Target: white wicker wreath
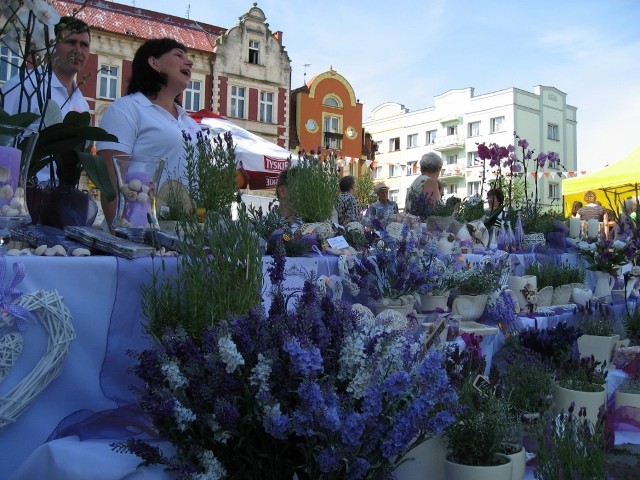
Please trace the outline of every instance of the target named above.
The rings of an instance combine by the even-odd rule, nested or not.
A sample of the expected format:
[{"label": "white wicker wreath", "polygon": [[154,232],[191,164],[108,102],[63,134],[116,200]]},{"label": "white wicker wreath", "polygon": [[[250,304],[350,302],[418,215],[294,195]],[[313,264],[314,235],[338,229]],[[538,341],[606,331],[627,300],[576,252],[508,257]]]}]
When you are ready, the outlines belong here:
[{"label": "white wicker wreath", "polygon": [[[46,351],[38,363],[28,375],[5,395],[0,398],[0,429],[14,422],[28,407],[35,398],[58,376],[61,371],[70,348],[71,342],[76,336],[72,324],[72,318],[68,309],[63,303],[63,298],[55,291],[46,291],[40,290],[35,292],[21,295],[16,303],[34,314],[48,334],[48,341]],[[22,339],[19,333],[11,332],[0,339],[0,371],[6,372],[12,367],[20,353],[22,346]],[[6,315],[1,321],[10,326],[13,320]]]}]

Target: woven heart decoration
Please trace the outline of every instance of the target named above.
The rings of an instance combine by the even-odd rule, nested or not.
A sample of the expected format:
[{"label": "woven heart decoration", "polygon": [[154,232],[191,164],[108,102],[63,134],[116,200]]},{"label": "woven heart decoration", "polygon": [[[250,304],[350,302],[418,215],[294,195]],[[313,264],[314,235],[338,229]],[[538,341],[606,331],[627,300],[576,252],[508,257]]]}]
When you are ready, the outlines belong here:
[{"label": "woven heart decoration", "polygon": [[4,335],[0,340],[0,383],[2,382],[7,374],[16,362],[22,352],[24,339],[20,333],[16,332],[11,332]]},{"label": "woven heart decoration", "polygon": [[0,397],[0,431],[6,426],[15,422],[31,403],[61,372],[72,342],[76,336],[72,324],[72,318],[68,308],[64,305],[62,297],[55,291],[47,291],[39,290],[32,293],[22,294],[14,305],[34,314],[38,324],[42,327],[47,334],[48,338],[46,351],[32,370],[17,385]]}]

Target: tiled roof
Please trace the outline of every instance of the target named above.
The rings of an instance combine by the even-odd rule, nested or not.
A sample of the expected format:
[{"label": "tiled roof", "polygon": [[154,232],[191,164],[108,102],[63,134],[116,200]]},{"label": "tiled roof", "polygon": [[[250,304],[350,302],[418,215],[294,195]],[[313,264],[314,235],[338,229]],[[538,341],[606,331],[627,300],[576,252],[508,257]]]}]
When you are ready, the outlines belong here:
[{"label": "tiled roof", "polygon": [[224,33],[228,29],[178,17],[102,0],[50,0],[61,15],[71,15],[85,4],[77,16],[91,26],[92,30],[101,30],[143,39],[166,37],[174,38],[189,48],[211,53],[217,37]]}]

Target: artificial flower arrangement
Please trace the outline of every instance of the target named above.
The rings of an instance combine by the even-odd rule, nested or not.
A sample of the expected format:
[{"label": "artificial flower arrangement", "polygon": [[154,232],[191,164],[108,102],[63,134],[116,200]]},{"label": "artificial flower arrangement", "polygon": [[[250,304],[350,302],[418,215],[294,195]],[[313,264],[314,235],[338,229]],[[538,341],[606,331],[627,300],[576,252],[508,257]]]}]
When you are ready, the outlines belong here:
[{"label": "artificial flower arrangement", "polygon": [[419,226],[412,231],[407,224],[390,223],[386,230],[379,230],[380,238],[362,259],[355,258],[352,267],[349,272],[342,272],[350,276],[350,280],[359,288],[364,290],[376,301],[384,299],[398,301],[402,304],[412,304],[415,300],[417,294],[427,293],[432,275],[431,266],[437,252],[437,247],[435,242],[424,227]]},{"label": "artificial flower arrangement", "polygon": [[582,257],[589,263],[588,270],[604,272],[614,276],[618,276],[619,267],[628,263],[633,255],[629,244],[618,240],[611,240],[603,238],[599,238],[594,242],[588,242],[582,241],[577,244],[578,253]]},{"label": "artificial flower arrangement", "polygon": [[287,309],[283,288],[285,257],[280,246],[269,269],[273,298],[268,314],[257,308],[247,314],[228,317],[210,325],[197,335],[190,335],[181,327],[167,329],[153,348],[136,354],[137,363],[132,370],[143,380],[138,403],[159,435],[173,445],[170,453],[164,453],[155,442],[134,438],[114,444],[115,449],[137,454],[145,465],[164,464],[179,480],[233,478],[291,479],[295,473],[299,479],[385,479],[409,451],[425,439],[441,432],[453,422],[456,395],[447,378],[442,351],[425,349],[425,334],[418,334],[417,323],[400,315],[374,317],[366,307],[346,305],[318,295],[312,281],[307,281],[294,311]]}]

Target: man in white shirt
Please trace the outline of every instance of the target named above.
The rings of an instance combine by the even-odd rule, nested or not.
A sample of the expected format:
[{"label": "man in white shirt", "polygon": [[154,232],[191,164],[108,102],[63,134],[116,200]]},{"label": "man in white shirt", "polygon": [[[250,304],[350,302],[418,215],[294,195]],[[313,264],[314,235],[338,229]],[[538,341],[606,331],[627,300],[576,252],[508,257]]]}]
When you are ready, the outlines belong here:
[{"label": "man in white shirt", "polygon": [[[22,83],[19,75],[12,78],[2,87],[2,93],[3,109],[10,114],[28,111],[42,115],[46,113],[45,108],[46,101],[50,99],[60,108],[63,117],[71,110],[80,112],[89,111],[89,105],[80,91],[76,81],[76,75],[85,65],[89,57],[91,37],[88,24],[77,18],[65,16],[61,18],[59,23],[55,26],[56,46],[47,65],[30,71]],[[50,74],[51,82],[47,81]],[[38,126],[43,124],[38,120]]]}]

